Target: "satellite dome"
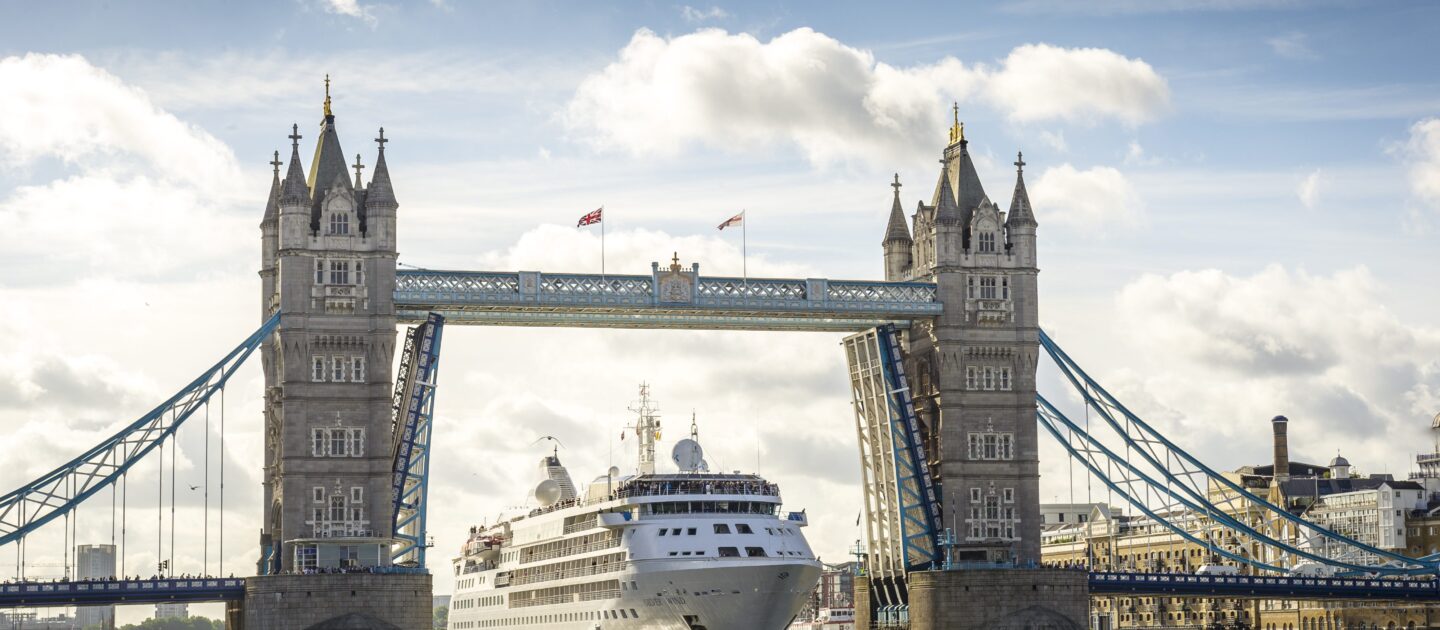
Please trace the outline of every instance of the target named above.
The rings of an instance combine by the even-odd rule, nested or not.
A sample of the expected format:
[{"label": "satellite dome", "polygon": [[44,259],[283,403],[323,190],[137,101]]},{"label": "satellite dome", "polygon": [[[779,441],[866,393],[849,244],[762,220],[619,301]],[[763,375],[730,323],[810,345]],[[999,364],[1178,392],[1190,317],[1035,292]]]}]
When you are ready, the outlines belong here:
[{"label": "satellite dome", "polygon": [[534,491],[534,497],[541,506],[547,507],[553,505],[561,498],[562,490],[558,482],[552,479],[545,479],[538,484]]},{"label": "satellite dome", "polygon": [[700,468],[703,462],[703,449],[697,441],[686,438],[676,443],[672,450],[672,458],[681,472],[693,472]]},{"label": "satellite dome", "polygon": [[1329,466],[1333,468],[1341,466],[1345,466],[1347,467],[1351,465],[1349,461],[1340,455],[1338,453],[1335,458],[1331,460]]},{"label": "satellite dome", "polygon": [[1271,419],[1271,423],[1288,423],[1288,418],[1282,415],[1278,415]]},{"label": "satellite dome", "polygon": [[608,477],[613,478],[617,478],[620,474],[620,469],[615,466],[611,466],[608,470]]}]

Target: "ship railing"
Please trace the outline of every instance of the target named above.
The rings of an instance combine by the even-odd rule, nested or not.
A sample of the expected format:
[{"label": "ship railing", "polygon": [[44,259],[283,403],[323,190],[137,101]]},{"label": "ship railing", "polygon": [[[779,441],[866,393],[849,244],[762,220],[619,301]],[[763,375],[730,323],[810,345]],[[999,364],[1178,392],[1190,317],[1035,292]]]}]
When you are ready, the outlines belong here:
[{"label": "ship railing", "polygon": [[598,519],[592,517],[590,519],[565,525],[563,529],[563,534],[569,534],[594,528],[598,526]]},{"label": "ship railing", "polygon": [[614,493],[613,498],[624,498],[638,496],[706,495],[765,496],[779,496],[778,485],[760,482],[722,481],[684,481],[666,480],[664,481],[643,481],[631,482]]},{"label": "ship railing", "polygon": [[580,577],[584,577],[625,570],[632,563],[625,561],[618,561],[574,569],[551,571],[512,577],[511,585],[515,586],[566,579]]},{"label": "ship railing", "polygon": [[551,559],[617,547],[621,542],[618,537],[603,541],[571,547],[567,547],[543,552],[538,552],[521,560],[521,564],[526,564]]},{"label": "ship railing", "polygon": [[580,601],[592,601],[606,599],[618,599],[620,596],[620,589],[609,589],[607,590],[595,591],[580,594]]}]

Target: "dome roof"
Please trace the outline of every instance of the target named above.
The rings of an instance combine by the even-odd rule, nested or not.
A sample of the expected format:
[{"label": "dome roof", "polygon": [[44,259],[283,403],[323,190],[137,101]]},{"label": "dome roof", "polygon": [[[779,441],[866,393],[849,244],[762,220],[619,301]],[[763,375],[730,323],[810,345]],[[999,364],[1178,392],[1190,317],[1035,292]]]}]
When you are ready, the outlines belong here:
[{"label": "dome roof", "polygon": [[1339,466],[1351,466],[1350,462],[1341,455],[1337,454],[1337,456],[1330,462],[1329,466],[1332,468]]}]

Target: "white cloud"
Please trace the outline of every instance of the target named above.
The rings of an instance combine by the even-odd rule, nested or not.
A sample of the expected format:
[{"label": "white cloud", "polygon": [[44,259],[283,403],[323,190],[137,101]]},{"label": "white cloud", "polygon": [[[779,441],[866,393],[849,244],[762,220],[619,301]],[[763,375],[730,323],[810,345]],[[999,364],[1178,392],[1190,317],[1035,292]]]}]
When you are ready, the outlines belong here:
[{"label": "white cloud", "polygon": [[707,9],[699,9],[685,4],[681,9],[683,17],[685,21],[695,23],[723,19],[729,17],[729,13],[717,6],[712,6]]},{"label": "white cloud", "polygon": [[1287,34],[1270,38],[1265,41],[1277,55],[1288,59],[1299,60],[1311,60],[1316,59],[1320,56],[1308,44],[1308,37],[1302,32],[1292,32]]},{"label": "white cloud", "polygon": [[242,252],[243,221],[222,211],[242,196],[254,205],[255,191],[243,190],[233,152],[218,139],[154,106],[146,94],[76,56],[29,55],[0,59],[0,112],[0,146],[6,156],[0,167],[52,158],[79,172],[43,183],[20,184],[0,200],[0,222],[8,227],[0,235],[0,261],[23,273],[6,278],[6,284],[63,283],[94,275],[136,277],[192,271],[199,262],[219,262]]},{"label": "white cloud", "polygon": [[708,29],[668,39],[642,28],[608,67],[583,79],[563,118],[573,132],[598,147],[640,154],[671,155],[692,144],[734,150],[790,145],[798,148],[813,163],[860,160],[882,163],[914,158],[913,147],[941,133],[947,123],[946,101],[977,102],[993,106],[1018,123],[1057,120],[1087,122],[1111,118],[1134,124],[1153,118],[1168,106],[1168,86],[1148,64],[1103,49],[1064,49],[1042,44],[1017,47],[997,67],[968,66],[949,56],[932,64],[898,67],[875,61],[873,54],[804,27],[763,42],[750,35]]},{"label": "white cloud", "polygon": [[1076,227],[1089,231],[1105,231],[1109,228],[1134,226],[1142,220],[1144,207],[1138,191],[1122,172],[1112,167],[1098,166],[1081,171],[1066,163],[1045,170],[1030,186],[1030,195],[1040,223],[1050,225],[1058,224]]},{"label": "white cloud", "polygon": [[1002,69],[990,75],[982,94],[1012,120],[1023,122],[1050,120],[1090,121],[1103,118],[1114,118],[1130,124],[1138,124],[1154,118],[1169,108],[1169,90],[1166,81],[1144,60],[1128,58],[1108,49],[1086,48],[1067,49],[1043,44],[1017,46],[1002,63]]},{"label": "white cloud", "polygon": [[1398,152],[1407,165],[1407,176],[1412,196],[1435,211],[1440,211],[1440,118],[1428,118],[1415,123],[1410,129],[1410,134],[1406,143],[1398,147]]},{"label": "white cloud", "polygon": [[56,158],[73,165],[131,170],[135,158],[140,158],[158,177],[199,187],[227,188],[239,173],[230,149],[211,135],[154,106],[147,95],[78,56],[29,54],[0,59],[0,105],[0,155],[0,166],[15,166],[45,158]]},{"label": "white cloud", "polygon": [[373,28],[379,23],[374,13],[372,7],[359,4],[358,0],[322,0],[322,7],[326,12],[358,19]]},{"label": "white cloud", "polygon": [[1314,210],[1318,205],[1324,182],[1323,174],[1321,169],[1316,169],[1300,181],[1296,188],[1296,195],[1307,210]]},{"label": "white cloud", "polygon": [[1064,153],[1068,151],[1068,146],[1063,131],[1042,131],[1039,135],[1040,140],[1046,144],[1057,153]]},{"label": "white cloud", "polygon": [[1263,421],[1279,413],[1291,418],[1292,451],[1312,461],[1331,456],[1339,445],[1350,458],[1374,473],[1392,464],[1402,473],[1408,451],[1396,447],[1421,436],[1440,403],[1440,330],[1403,323],[1380,302],[1383,288],[1364,267],[1318,276],[1273,265],[1251,276],[1237,276],[1214,270],[1180,272],[1167,276],[1148,274],[1127,285],[1118,295],[1116,325],[1138,358],[1131,371],[1114,379],[1120,386],[1150,397],[1136,396],[1142,417],[1152,410],[1171,419],[1172,428],[1191,427],[1182,446],[1201,446],[1200,458],[1237,465],[1236,456],[1266,461]]}]

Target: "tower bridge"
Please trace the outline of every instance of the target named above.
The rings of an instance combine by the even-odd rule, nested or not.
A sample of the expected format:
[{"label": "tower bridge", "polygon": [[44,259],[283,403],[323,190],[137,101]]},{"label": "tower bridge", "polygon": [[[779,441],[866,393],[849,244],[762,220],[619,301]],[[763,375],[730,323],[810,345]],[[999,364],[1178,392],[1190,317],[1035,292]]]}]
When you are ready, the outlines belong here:
[{"label": "tower bridge", "polygon": [[[335,609],[368,614],[408,627],[427,622],[430,589],[425,518],[442,332],[449,325],[817,331],[843,334],[861,464],[866,548],[858,620],[923,608],[916,627],[995,627],[1037,619],[1063,627],[1083,627],[1087,588],[1114,592],[1272,594],[1285,587],[1332,597],[1437,598],[1435,587],[1348,582],[1296,583],[1261,579],[1192,581],[1040,569],[1039,428],[1055,439],[1095,478],[1176,535],[1208,548],[1215,559],[1273,577],[1304,561],[1346,572],[1414,576],[1440,573],[1435,559],[1403,557],[1316,526],[1213,470],[1124,407],[1039,328],[1037,221],[1027,195],[1021,155],[1006,209],[990,199],[976,172],[958,115],[943,149],[933,193],[907,213],[897,175],[881,245],[884,280],[713,277],[702,274],[700,263],[653,263],[648,274],[610,275],[532,271],[398,270],[395,256],[401,206],[386,163],[384,129],[379,130],[369,182],[344,157],[327,85],[323,114],[308,169],[301,159],[299,125],[292,127],[289,162],[277,159],[261,221],[260,327],[222,360],[150,413],[68,463],[0,499],[0,544],[22,549],[26,537],[120,482],[135,463],[173,440],[178,427],[210,404],[236,367],[258,349],[263,369],[263,506],[255,569],[241,598],[232,582],[110,580],[98,586],[0,590],[0,605],[69,601],[122,601],[140,592],[231,601],[231,627],[303,629]],[[1048,356],[1102,424],[1084,429],[1036,392],[1036,365]],[[973,587],[993,590],[984,616],[965,619],[945,604]],[[293,590],[315,595],[304,602],[286,598]],[[397,346],[397,324],[414,325]]]}]

